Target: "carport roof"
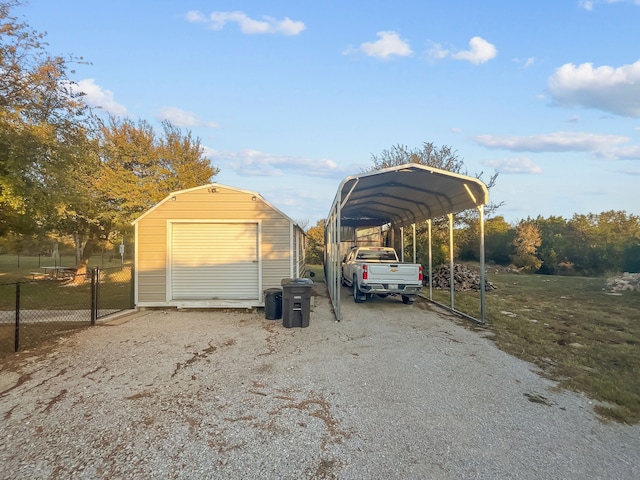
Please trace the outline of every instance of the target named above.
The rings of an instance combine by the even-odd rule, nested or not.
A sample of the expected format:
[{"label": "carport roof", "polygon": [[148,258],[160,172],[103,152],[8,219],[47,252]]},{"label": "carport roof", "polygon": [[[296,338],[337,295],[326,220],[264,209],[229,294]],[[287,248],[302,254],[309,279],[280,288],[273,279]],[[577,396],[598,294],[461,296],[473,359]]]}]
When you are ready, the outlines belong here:
[{"label": "carport roof", "polygon": [[488,203],[488,189],[482,181],[476,178],[418,164],[411,163],[347,177],[341,183],[334,204],[340,202],[340,222],[342,226],[378,226],[391,223],[397,226],[405,226],[484,205]]}]

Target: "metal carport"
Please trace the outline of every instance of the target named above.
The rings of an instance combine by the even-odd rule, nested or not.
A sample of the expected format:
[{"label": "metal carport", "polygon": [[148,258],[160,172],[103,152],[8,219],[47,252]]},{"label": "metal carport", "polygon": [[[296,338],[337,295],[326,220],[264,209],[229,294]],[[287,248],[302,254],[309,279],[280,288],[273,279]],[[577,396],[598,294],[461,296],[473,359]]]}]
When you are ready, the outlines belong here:
[{"label": "metal carport", "polygon": [[[348,228],[390,226],[394,228],[415,227],[416,223],[428,221],[430,226],[431,219],[448,216],[450,242],[453,246],[453,214],[475,207],[480,214],[480,275],[481,285],[485,284],[484,251],[484,207],[488,202],[488,189],[482,181],[476,178],[414,163],[402,165],[346,177],[339,186],[325,225],[325,273],[327,286],[337,320],[341,320],[341,249],[342,235]],[[485,291],[481,288],[481,323],[485,322]],[[455,311],[453,299],[453,282],[451,282],[451,310]],[[429,278],[431,278],[431,265],[429,265]],[[450,261],[453,266],[452,255]]]}]

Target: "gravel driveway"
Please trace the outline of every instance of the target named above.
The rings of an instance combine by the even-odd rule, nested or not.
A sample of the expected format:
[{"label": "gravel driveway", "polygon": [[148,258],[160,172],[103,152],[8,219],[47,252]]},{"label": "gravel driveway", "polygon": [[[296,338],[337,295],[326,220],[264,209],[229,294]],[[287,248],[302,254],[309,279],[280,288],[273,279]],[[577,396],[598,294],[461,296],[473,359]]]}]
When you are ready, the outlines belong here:
[{"label": "gravel driveway", "polygon": [[586,397],[554,388],[554,383],[537,375],[533,366],[501,352],[481,332],[468,329],[422,300],[409,307],[394,297],[356,304],[343,292],[343,322],[335,323],[324,285],[315,285],[310,327],[286,329],[280,321],[266,320],[263,311],[146,311],[74,334],[41,351],[19,354],[0,365],[0,478],[159,478],[388,479],[640,479],[640,428],[603,423],[594,415],[592,402]]}]

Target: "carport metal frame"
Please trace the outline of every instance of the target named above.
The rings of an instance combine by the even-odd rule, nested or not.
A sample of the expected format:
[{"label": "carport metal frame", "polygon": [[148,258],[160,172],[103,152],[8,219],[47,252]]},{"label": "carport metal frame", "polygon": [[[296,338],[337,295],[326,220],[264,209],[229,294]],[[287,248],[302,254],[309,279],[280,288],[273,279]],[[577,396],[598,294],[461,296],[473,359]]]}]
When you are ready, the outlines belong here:
[{"label": "carport metal frame", "polygon": [[[336,319],[341,321],[341,231],[343,227],[377,227],[388,225],[401,230],[404,243],[404,227],[411,227],[413,234],[413,261],[416,261],[416,247],[415,224],[426,221],[428,225],[429,253],[428,278],[429,293],[428,300],[446,309],[478,323],[484,324],[486,311],[485,277],[484,207],[489,201],[488,189],[482,181],[476,178],[414,163],[402,165],[346,177],[339,186],[325,225],[325,253],[324,266],[326,283]],[[480,225],[480,250],[481,316],[477,319],[455,309],[453,242],[454,214],[473,208],[478,209]],[[432,299],[432,240],[431,235],[432,219],[446,216],[449,221],[450,305],[444,305]],[[399,254],[404,257],[404,251]]]}]

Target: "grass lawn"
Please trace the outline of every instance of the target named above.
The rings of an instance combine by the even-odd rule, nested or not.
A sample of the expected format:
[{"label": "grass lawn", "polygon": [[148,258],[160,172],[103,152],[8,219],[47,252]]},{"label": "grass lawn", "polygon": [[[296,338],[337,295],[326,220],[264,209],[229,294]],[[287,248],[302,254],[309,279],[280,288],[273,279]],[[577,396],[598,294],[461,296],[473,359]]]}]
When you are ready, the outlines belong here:
[{"label": "grass lawn", "polygon": [[[32,279],[32,272],[35,272],[44,274],[42,267],[49,267],[54,266],[54,262],[52,258],[44,256],[19,256],[11,254],[0,255],[0,284],[9,282],[26,281]],[[121,262],[120,257],[114,257],[111,261],[109,256],[97,255],[90,258],[88,269],[98,267],[107,269],[120,266]],[[75,258],[69,255],[62,256],[62,265],[66,267],[71,267],[75,265]]]},{"label": "grass lawn", "polygon": [[[20,330],[20,350],[24,350],[76,329],[89,327],[91,314],[91,282],[88,278],[82,282],[75,284],[67,280],[59,280],[46,277],[33,281],[31,272],[41,271],[38,267],[38,257],[20,257],[20,266],[17,265],[17,256],[0,255],[0,357],[14,353],[16,294],[16,282],[20,282],[20,292],[19,299],[21,312],[30,311],[26,321],[21,317]],[[110,265],[99,256],[90,262],[90,268],[101,267],[98,307],[100,311],[119,310],[130,308],[132,291],[130,265],[120,268],[120,259]],[[55,311],[64,311],[65,320],[61,321]]]},{"label": "grass lawn", "polygon": [[[561,387],[585,393],[595,399],[609,403],[595,409],[601,416],[631,425],[640,421],[640,292],[622,292],[613,294],[607,290],[604,278],[569,277],[534,275],[493,274],[487,278],[499,288],[486,294],[486,328],[492,332],[495,343],[504,351],[537,365],[547,377],[557,380]],[[479,318],[479,293],[455,292],[455,309]],[[434,290],[434,299],[449,306],[449,292]]]}]

